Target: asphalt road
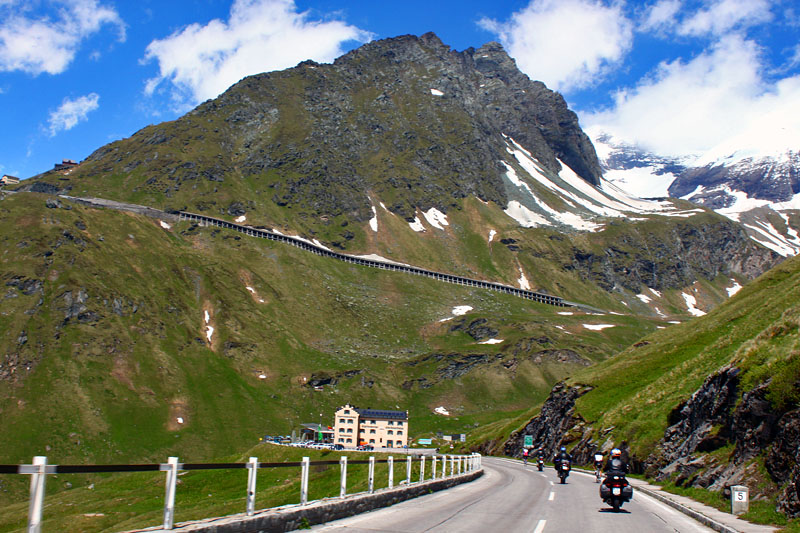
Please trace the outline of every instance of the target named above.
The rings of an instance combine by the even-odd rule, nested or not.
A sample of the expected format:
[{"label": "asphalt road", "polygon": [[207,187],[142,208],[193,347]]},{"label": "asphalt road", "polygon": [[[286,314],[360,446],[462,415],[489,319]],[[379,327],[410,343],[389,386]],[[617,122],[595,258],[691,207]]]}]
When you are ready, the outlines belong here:
[{"label": "asphalt road", "polygon": [[525,468],[520,462],[484,456],[483,463],[485,475],[475,481],[447,490],[400,503],[390,507],[313,527],[316,531],[357,533],[390,532],[396,533],[437,532],[524,532],[529,533],[568,532],[589,533],[593,532],[614,533],[706,532],[711,530],[673,509],[636,491],[633,500],[624,504],[622,512],[616,513],[600,500],[594,476],[572,472],[565,485],[561,485],[552,468],[548,467],[541,473],[531,463]]}]

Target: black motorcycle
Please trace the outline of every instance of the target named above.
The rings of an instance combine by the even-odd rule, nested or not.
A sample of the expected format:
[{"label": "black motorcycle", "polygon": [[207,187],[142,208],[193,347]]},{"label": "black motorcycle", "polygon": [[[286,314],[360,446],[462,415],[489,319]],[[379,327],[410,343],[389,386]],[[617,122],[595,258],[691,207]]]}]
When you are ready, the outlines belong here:
[{"label": "black motorcycle", "polygon": [[619,512],[623,503],[631,500],[633,493],[632,487],[627,480],[624,474],[620,472],[613,471],[608,473],[607,477],[600,486],[600,495],[602,500],[613,508],[614,512]]},{"label": "black motorcycle", "polygon": [[558,475],[560,479],[560,484],[565,484],[565,481],[569,474],[571,467],[570,461],[566,459],[562,459],[556,466]]},{"label": "black motorcycle", "polygon": [[544,467],[544,461],[542,457],[538,458],[537,463],[538,471],[543,471]]}]

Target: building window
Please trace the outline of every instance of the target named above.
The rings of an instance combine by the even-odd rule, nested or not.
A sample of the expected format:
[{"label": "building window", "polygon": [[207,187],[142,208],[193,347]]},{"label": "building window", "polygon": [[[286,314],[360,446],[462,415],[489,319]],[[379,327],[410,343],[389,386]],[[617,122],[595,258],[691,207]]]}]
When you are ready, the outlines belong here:
[{"label": "building window", "polygon": [[402,426],[403,424],[403,422],[402,421],[398,421],[397,424],[397,425]]},{"label": "building window", "polygon": [[348,443],[352,443],[352,439],[349,438],[345,441]]},{"label": "building window", "polygon": [[353,429],[351,428],[347,428],[347,433],[353,433]]},{"label": "building window", "polygon": [[397,433],[397,435],[402,435],[403,433],[403,431],[402,430],[398,430]]},{"label": "building window", "polygon": [[350,414],[350,411],[348,410],[344,410],[344,414]]},{"label": "building window", "polygon": [[339,437],[338,442],[342,443],[344,442],[344,438],[340,438]]},{"label": "building window", "polygon": [[345,422],[345,419],[340,418],[339,422],[342,424],[346,423]]},{"label": "building window", "polygon": [[392,446],[393,448],[393,442],[392,440],[388,440],[387,443],[387,447],[391,448]]},{"label": "building window", "polygon": [[389,422],[388,420],[388,425],[394,425],[394,422],[390,420]]},{"label": "building window", "polygon": [[343,432],[345,431],[344,428],[340,427],[339,429],[338,427],[338,432]]},{"label": "building window", "polygon": [[376,432],[376,430],[374,429],[370,429],[370,434],[375,434]]},{"label": "building window", "polygon": [[388,430],[388,435],[393,435],[393,431],[392,430]]},{"label": "building window", "polygon": [[353,419],[348,419],[347,422],[349,424],[353,424]]},{"label": "building window", "polygon": [[365,433],[365,429],[361,429],[360,428],[359,433]]},{"label": "building window", "polygon": [[375,443],[375,439],[370,439],[370,444],[374,444]]}]

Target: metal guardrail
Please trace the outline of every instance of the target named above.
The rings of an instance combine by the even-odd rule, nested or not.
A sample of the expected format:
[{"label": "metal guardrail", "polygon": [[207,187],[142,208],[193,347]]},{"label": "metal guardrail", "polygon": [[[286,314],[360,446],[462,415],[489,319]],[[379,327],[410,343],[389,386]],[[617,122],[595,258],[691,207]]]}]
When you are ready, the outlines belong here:
[{"label": "metal guardrail", "polygon": [[[311,465],[340,465],[340,498],[347,496],[347,464],[368,464],[368,493],[374,493],[375,464],[388,464],[388,488],[394,487],[394,457],[378,460],[372,455],[366,460],[348,460],[347,456],[341,456],[339,460],[310,461],[309,457],[304,457],[298,462],[259,462],[257,457],[250,457],[247,463],[180,463],[177,457],[169,457],[167,463],[153,464],[81,465],[49,465],[45,456],[35,456],[31,464],[15,465],[0,465],[0,474],[22,474],[31,476],[31,483],[27,533],[41,533],[45,491],[46,476],[54,474],[139,472],[146,471],[166,471],[166,479],[163,518],[163,529],[170,530],[174,528],[175,499],[178,471],[234,469],[248,469],[246,493],[246,514],[251,517],[255,512],[256,480],[258,468],[301,468],[300,506],[308,504],[309,471]],[[451,455],[431,456],[431,476],[426,480],[425,467],[427,455],[419,455],[420,473],[418,483],[472,472],[481,468],[481,454]],[[406,457],[406,484],[412,484],[412,455]],[[440,463],[442,467],[437,476],[437,467]]]},{"label": "metal guardrail", "polygon": [[568,302],[559,297],[506,285],[433,271],[416,267],[386,261],[386,262],[343,254],[309,242],[303,239],[285,235],[264,229],[241,225],[204,215],[181,211],[177,213],[181,220],[195,221],[203,225],[215,226],[234,230],[249,236],[271,240],[288,244],[321,256],[328,257],[353,264],[386,270],[409,273],[459,285],[482,288],[501,292],[546,304],[564,307],[571,307],[576,306],[572,302]]}]

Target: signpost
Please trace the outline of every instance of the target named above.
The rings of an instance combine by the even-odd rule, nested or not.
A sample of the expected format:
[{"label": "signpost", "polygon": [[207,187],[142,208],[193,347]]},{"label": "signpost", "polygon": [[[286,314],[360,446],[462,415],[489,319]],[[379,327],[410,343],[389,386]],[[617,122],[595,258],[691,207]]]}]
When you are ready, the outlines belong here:
[{"label": "signpost", "polygon": [[533,447],[533,436],[531,435],[524,435],[524,442],[523,446],[526,448],[530,448]]},{"label": "signpost", "polygon": [[749,489],[745,486],[736,485],[731,487],[731,513],[735,515],[746,513],[749,508]]}]

